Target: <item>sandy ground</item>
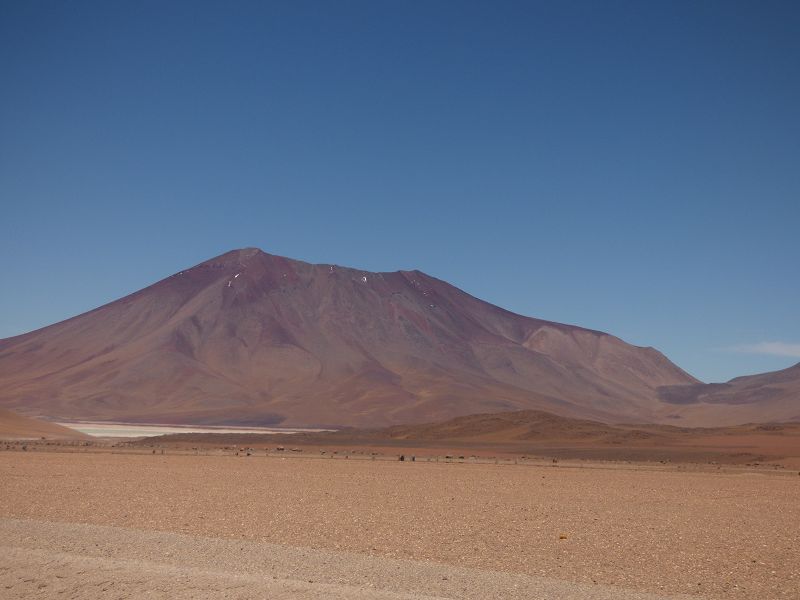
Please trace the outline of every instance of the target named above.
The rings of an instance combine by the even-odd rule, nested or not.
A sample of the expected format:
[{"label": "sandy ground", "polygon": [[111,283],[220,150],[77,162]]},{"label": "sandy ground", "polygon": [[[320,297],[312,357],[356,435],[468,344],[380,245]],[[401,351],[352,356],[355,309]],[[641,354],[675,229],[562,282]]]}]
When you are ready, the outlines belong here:
[{"label": "sandy ground", "polygon": [[74,421],[57,423],[59,425],[93,437],[111,437],[136,438],[161,436],[169,434],[187,433],[202,434],[292,434],[300,432],[315,432],[326,431],[318,429],[259,427],[239,427],[175,425],[94,422]]},{"label": "sandy ground", "polygon": [[396,598],[674,598],[686,595],[713,598],[797,598],[800,579],[800,479],[795,472],[721,473],[645,467],[496,465],[301,458],[2,451],[0,455],[0,596],[12,598],[40,597],[109,598],[139,597]]},{"label": "sandy ground", "polygon": [[514,599],[663,600],[669,597],[598,585],[585,585],[551,579],[421,561],[400,560],[346,552],[298,548],[265,542],[229,540],[163,532],[147,532],[118,527],[0,519],[1,549],[4,559],[0,571],[0,588],[13,597],[37,597],[110,598],[150,597],[181,598],[380,599],[412,599],[459,598],[479,600],[496,597]]}]

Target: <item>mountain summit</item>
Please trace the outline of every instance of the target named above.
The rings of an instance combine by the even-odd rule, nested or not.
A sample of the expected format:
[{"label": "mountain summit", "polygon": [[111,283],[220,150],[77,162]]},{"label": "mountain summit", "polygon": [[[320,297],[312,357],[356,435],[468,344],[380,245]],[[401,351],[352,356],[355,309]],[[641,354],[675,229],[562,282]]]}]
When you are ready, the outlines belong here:
[{"label": "mountain summit", "polygon": [[663,398],[658,389],[699,383],[654,349],[637,347],[602,332],[517,315],[476,298],[447,283],[419,271],[376,273],[329,264],[311,264],[247,248],[227,253],[177,273],[138,292],[71,319],[0,342],[0,405],[28,414],[61,418],[173,423],[244,424],[279,424],[289,426],[376,426],[438,420],[474,413],[537,409],[566,416],[611,421],[674,422],[684,405]]}]

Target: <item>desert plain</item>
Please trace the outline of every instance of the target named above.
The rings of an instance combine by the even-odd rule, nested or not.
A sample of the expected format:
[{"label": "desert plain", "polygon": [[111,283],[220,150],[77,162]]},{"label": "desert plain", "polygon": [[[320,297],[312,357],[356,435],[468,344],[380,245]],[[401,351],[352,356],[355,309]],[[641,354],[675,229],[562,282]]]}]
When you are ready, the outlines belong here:
[{"label": "desert plain", "polygon": [[0,595],[4,598],[124,598],[153,597],[196,598],[713,598],[797,598],[800,585],[800,477],[794,465],[737,464],[526,457],[510,453],[450,455],[418,448],[401,463],[395,449],[322,450],[312,446],[278,449],[144,441],[136,444],[82,441],[6,443],[0,447]]}]

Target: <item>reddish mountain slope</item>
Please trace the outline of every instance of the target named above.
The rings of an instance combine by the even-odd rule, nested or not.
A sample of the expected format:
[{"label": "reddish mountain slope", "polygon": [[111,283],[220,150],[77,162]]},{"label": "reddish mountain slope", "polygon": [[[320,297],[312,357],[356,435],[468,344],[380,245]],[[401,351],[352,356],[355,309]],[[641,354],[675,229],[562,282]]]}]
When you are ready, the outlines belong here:
[{"label": "reddish mountain slope", "polygon": [[721,425],[726,425],[753,422],[775,422],[800,421],[800,363],[783,370],[735,378],[726,383],[698,384],[687,386],[666,386],[658,390],[661,400],[679,407],[682,415],[687,420],[707,422],[712,421]]},{"label": "reddish mountain slope", "polygon": [[605,333],[520,316],[482,301],[442,281],[417,271],[373,273],[331,265],[314,265],[247,249],[230,252],[174,275],[136,293],[82,315],[24,335],[0,341],[0,404],[29,414],[71,418],[157,422],[375,426],[446,419],[471,413],[534,409],[552,411],[561,415],[610,421],[661,421],[678,406],[658,400],[658,387],[698,383],[654,349],[635,347]]}]

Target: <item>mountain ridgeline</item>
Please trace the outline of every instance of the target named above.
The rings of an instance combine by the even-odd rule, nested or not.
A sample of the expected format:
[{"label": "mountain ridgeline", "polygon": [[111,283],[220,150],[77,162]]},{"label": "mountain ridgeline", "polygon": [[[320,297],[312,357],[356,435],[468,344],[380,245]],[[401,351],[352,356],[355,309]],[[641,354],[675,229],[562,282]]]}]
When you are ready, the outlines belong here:
[{"label": "mountain ridgeline", "polygon": [[[249,249],[232,251],[175,274],[140,291],[89,312],[30,333],[0,341],[0,405],[28,415],[55,418],[159,423],[374,427],[441,420],[468,414],[537,409],[570,417],[612,422],[657,422],[677,424],[729,424],[754,413],[752,403],[704,402],[701,384],[654,349],[633,346],[609,334],[518,315],[489,304],[420,271],[374,273],[327,264],[314,265]],[[773,395],[763,420],[791,416]],[[734,420],[725,416],[733,405]]]}]

